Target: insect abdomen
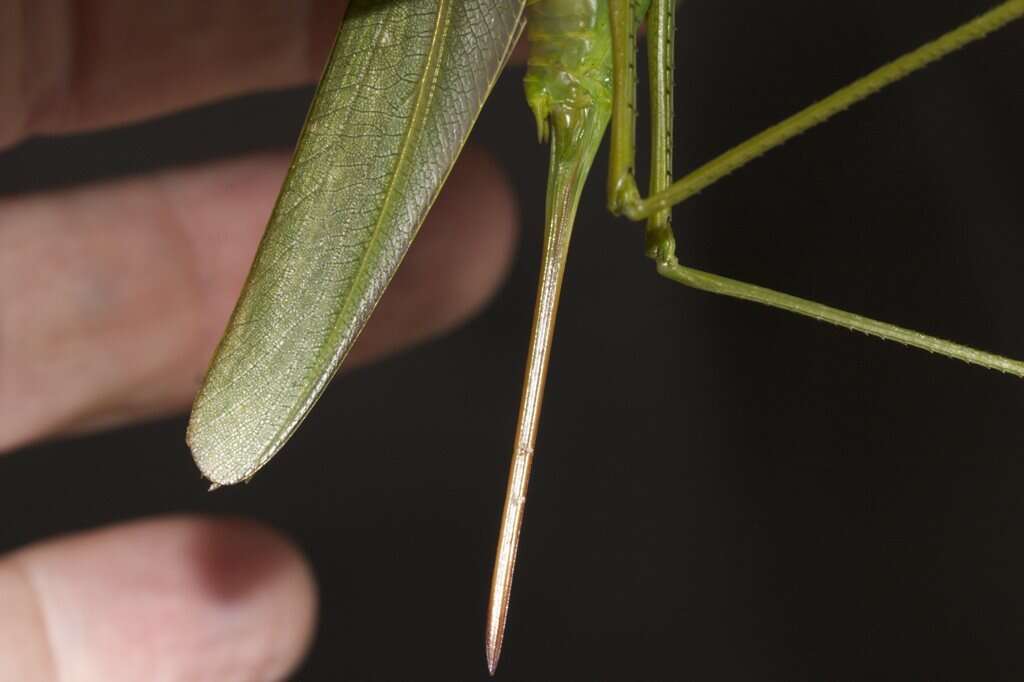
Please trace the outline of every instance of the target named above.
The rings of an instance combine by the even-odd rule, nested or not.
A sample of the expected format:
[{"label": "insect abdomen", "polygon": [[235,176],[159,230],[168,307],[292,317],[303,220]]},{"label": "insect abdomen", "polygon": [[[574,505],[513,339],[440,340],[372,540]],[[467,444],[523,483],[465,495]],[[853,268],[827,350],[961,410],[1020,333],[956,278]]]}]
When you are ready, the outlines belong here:
[{"label": "insect abdomen", "polygon": [[611,41],[607,0],[534,0],[527,5],[528,67],[524,82],[528,102],[537,120],[539,137],[547,139],[549,115],[567,115],[597,103],[604,106],[610,105],[612,94]]}]

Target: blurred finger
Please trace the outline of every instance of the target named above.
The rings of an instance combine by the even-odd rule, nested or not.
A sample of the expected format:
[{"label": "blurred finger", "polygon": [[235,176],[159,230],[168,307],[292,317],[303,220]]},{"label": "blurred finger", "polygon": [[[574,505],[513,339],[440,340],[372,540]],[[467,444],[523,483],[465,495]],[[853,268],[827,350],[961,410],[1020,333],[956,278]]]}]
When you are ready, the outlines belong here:
[{"label": "blurred finger", "polygon": [[294,547],[277,534],[248,522],[179,518],[134,523],[39,544],[0,559],[0,675],[0,679],[36,682],[63,680],[110,682],[154,680],[193,682],[282,680],[299,663],[311,640],[316,610],[315,588],[309,567]]},{"label": "blurred finger", "polygon": [[61,0],[16,0],[0,4],[0,127],[0,148],[32,134],[76,131],[130,121],[232,95],[312,81],[318,76],[347,3],[343,0],[182,0],[164,3],[141,3],[134,0],[93,0],[71,3]]},{"label": "blurred finger", "polygon": [[[244,280],[288,162],[284,154],[263,156],[70,191],[0,201],[0,452],[48,434],[98,427],[184,408],[194,396]],[[511,256],[516,219],[510,188],[497,166],[482,154],[466,150],[403,265],[351,356],[357,363],[447,329],[482,305],[501,281]]]}]

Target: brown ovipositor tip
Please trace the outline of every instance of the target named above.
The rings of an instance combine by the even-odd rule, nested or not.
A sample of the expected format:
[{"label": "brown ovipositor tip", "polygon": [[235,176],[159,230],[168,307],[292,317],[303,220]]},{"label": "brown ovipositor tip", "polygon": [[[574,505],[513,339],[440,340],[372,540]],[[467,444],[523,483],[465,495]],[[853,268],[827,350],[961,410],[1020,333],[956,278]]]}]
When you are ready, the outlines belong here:
[{"label": "brown ovipositor tip", "polygon": [[496,673],[497,666],[500,658],[501,648],[500,640],[494,645],[488,642],[487,651],[487,664],[489,676],[494,677]]}]

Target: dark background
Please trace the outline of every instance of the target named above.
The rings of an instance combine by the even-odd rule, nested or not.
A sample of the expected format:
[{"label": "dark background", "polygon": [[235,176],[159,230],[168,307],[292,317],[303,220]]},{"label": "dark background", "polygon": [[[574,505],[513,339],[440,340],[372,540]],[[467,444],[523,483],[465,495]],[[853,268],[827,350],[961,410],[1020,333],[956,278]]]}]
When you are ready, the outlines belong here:
[{"label": "dark background", "polygon": [[[565,289],[500,679],[698,679],[702,680],[1021,679],[1024,601],[1022,408],[1024,387],[1018,380],[747,304],[693,292],[658,278],[644,258],[639,228],[605,214],[602,177],[584,196]],[[25,449],[0,462],[0,550],[58,533],[143,515],[189,510],[257,516],[294,536],[312,558],[322,589],[322,619],[315,649],[296,679],[484,679],[484,609],[516,410],[538,261],[546,150],[537,146],[515,68],[500,81],[473,136],[503,162],[516,185],[524,218],[523,239],[512,275],[487,310],[455,333],[338,380],[282,455],[249,485],[207,495],[184,444],[184,415],[111,433]],[[681,258],[690,264],[1010,355],[1024,356],[1024,335],[1016,293],[1023,289],[1024,24],[929,69],[738,173],[675,211]],[[677,171],[688,169],[856,77],[991,6],[994,0],[833,3],[691,0],[680,9]],[[241,99],[141,126],[88,136],[31,142],[0,157],[0,192],[11,193],[293,144],[311,90]],[[403,621],[417,633],[403,655],[393,648]]]}]

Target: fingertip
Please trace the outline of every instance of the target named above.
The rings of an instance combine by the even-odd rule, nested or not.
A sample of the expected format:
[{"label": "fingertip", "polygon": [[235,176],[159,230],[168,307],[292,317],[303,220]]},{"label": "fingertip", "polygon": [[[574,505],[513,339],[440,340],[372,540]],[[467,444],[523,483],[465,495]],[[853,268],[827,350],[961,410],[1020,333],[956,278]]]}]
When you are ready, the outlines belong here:
[{"label": "fingertip", "polygon": [[[249,521],[182,517],[139,522],[51,541],[22,550],[0,564],[0,577],[5,567],[18,566],[41,615],[36,637],[46,639],[53,670],[74,672],[74,679],[130,680],[147,679],[184,680],[283,679],[297,666],[310,644],[316,615],[316,591],[311,569],[296,547],[277,532]],[[0,613],[0,631],[11,627],[4,614]],[[7,591],[17,594],[16,585]]]},{"label": "fingertip", "polygon": [[[236,638],[229,648],[234,653],[224,659],[227,671],[242,670],[257,671],[268,679],[282,679],[300,663],[311,645],[315,627],[318,601],[315,577],[310,563],[291,541],[273,528],[241,518],[211,519],[196,518],[184,559],[191,567],[197,600],[210,606],[211,628]],[[227,679],[219,674],[210,679]]]}]

